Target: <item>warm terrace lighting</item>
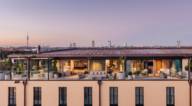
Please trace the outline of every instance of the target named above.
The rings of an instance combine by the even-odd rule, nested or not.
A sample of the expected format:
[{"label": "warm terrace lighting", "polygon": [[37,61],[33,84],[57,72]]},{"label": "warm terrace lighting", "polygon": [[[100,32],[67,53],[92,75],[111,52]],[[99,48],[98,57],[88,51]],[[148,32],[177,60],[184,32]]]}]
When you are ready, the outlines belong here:
[{"label": "warm terrace lighting", "polygon": [[26,1],[16,0],[12,1],[6,0],[1,0],[0,3],[0,106],[192,106],[192,45],[191,47],[192,32],[191,28],[192,22],[192,1],[169,1],[165,0],[157,1],[128,1],[84,0],[63,1],[47,0],[30,0]]}]

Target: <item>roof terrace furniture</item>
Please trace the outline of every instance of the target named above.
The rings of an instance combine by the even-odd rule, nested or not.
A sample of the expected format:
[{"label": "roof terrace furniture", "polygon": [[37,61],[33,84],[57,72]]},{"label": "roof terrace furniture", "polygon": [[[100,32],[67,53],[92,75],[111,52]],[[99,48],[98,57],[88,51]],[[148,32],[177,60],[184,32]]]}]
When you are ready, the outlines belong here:
[{"label": "roof terrace furniture", "polygon": [[87,79],[101,79],[106,78],[106,72],[102,71],[91,71],[87,77],[89,78]]},{"label": "roof terrace furniture", "polygon": [[0,80],[4,80],[5,78],[5,73],[4,72],[0,72]]},{"label": "roof terrace furniture", "polygon": [[24,79],[24,76],[23,78],[21,74],[14,74],[12,77],[13,80],[20,80]]}]

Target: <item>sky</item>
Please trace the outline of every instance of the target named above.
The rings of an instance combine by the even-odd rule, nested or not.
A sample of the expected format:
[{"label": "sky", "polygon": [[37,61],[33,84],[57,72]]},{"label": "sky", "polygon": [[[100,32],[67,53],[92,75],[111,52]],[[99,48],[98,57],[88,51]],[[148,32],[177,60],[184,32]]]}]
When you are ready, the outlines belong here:
[{"label": "sky", "polygon": [[186,46],[192,46],[192,0],[0,0],[0,46],[26,46],[26,37],[28,32],[30,38],[29,43],[32,46],[42,45],[43,46],[69,46],[70,43],[75,42],[79,46],[91,46],[91,41],[95,40],[97,46],[104,46],[108,45],[108,41],[111,40],[113,46],[123,46],[127,43],[128,46],[175,46],[177,40],[181,40],[181,45]]}]

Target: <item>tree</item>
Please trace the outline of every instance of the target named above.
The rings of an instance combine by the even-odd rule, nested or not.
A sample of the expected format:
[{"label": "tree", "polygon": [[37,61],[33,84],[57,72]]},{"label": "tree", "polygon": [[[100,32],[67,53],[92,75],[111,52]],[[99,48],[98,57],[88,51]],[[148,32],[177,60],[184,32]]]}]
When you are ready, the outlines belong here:
[{"label": "tree", "polygon": [[10,59],[6,59],[6,60],[0,62],[0,70],[11,70],[12,66],[12,63]]},{"label": "tree", "polygon": [[185,70],[189,70],[192,71],[192,62],[191,60],[190,65],[189,63],[186,67],[185,65]]}]

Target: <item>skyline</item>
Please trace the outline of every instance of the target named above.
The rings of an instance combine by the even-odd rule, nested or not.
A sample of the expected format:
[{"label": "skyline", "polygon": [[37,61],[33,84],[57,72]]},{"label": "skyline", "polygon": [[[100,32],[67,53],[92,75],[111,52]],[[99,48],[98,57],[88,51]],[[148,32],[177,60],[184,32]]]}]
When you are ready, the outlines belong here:
[{"label": "skyline", "polygon": [[192,6],[192,0],[0,0],[0,100],[0,106],[192,106]]},{"label": "skyline", "polygon": [[38,45],[61,46],[69,46],[69,43],[76,42],[78,46],[90,46],[92,40],[95,40],[97,46],[105,46],[108,44],[107,40],[111,40],[114,45],[125,45],[126,42],[128,46],[132,45],[141,46],[162,45],[169,46],[176,45],[176,41],[179,40],[181,41],[181,45],[185,45],[189,46],[192,45],[190,39],[192,39],[192,16],[191,12],[192,8],[192,1],[185,1],[187,2],[179,1],[156,1],[148,0],[144,2],[142,1],[116,1],[112,0],[108,1],[93,1],[85,0],[77,1],[79,0],[65,1],[41,0],[42,1],[35,0],[31,1],[19,0],[15,1],[7,0],[2,0],[0,3],[0,37],[1,35],[0,44],[2,46],[25,46],[26,42],[27,32],[29,33],[30,39],[29,45],[34,46]]}]

